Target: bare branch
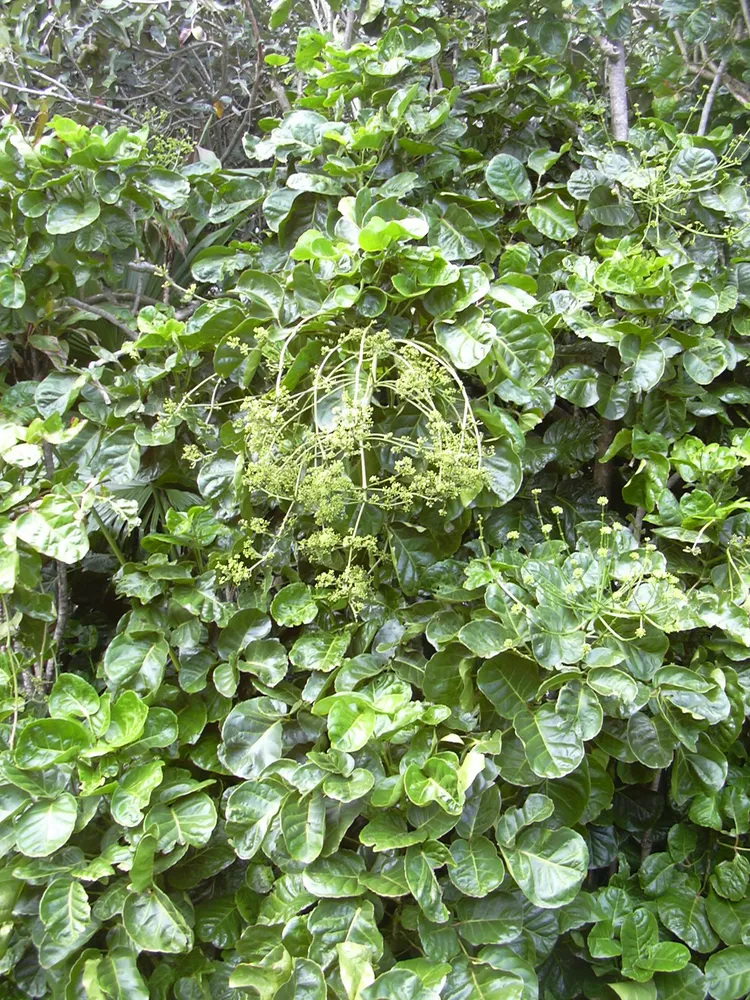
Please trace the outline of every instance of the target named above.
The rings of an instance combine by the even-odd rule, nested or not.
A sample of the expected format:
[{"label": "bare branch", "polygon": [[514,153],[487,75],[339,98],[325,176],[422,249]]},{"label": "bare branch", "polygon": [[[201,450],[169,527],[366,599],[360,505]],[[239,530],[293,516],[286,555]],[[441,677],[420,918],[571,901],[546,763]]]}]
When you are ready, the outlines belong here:
[{"label": "bare branch", "polygon": [[[713,81],[718,68],[716,64],[710,63],[706,65],[702,65],[691,58],[684,41],[679,32],[675,30],[674,35],[677,46],[682,56],[686,69],[699,77]],[[722,83],[725,88],[737,102],[744,106],[750,105],[750,87],[730,76],[725,71],[722,75]]]},{"label": "bare branch", "polygon": [[[57,655],[61,647],[70,612],[70,602],[67,578],[67,566],[60,561],[56,561],[56,610],[57,618],[53,636],[53,640],[55,644],[54,652],[45,662],[43,678],[45,685],[50,685],[54,679],[57,662]],[[46,475],[51,482],[54,477],[54,460],[50,443],[43,440],[42,449]]]},{"label": "bare branch", "polygon": [[749,37],[750,35],[750,9],[748,6],[747,0],[740,0],[740,5],[743,19]]},{"label": "bare branch", "polygon": [[612,41],[600,36],[597,40],[608,61],[608,86],[610,102],[611,123],[613,138],[617,141],[627,141],[629,129],[625,51],[623,42],[619,40]]},{"label": "bare branch", "polygon": [[45,98],[70,104],[74,106],[112,115],[126,121],[139,129],[142,123],[126,113],[107,105],[81,99],[71,95],[59,94],[49,90],[42,90],[0,80],[0,87]]},{"label": "bare branch", "polygon": [[597,459],[594,466],[593,475],[593,483],[602,495],[609,497],[611,490],[611,484],[613,472],[612,461],[604,462],[600,461],[611,445],[615,435],[615,427],[613,422],[606,419],[602,421],[601,429],[597,443]]},{"label": "bare branch", "polygon": [[277,80],[272,78],[270,81],[270,86],[283,112],[287,113],[291,111],[291,105],[283,85]]},{"label": "bare branch", "polygon": [[124,323],[117,317],[111,313],[97,305],[87,303],[83,301],[69,296],[64,301],[67,305],[92,314],[106,320],[127,335],[129,339],[133,340],[137,339],[138,334]]},{"label": "bare branch", "polygon": [[697,131],[697,136],[704,136],[707,131],[711,112],[713,104],[721,84],[723,75],[726,69],[728,58],[724,57],[721,61],[716,71],[705,101]]}]

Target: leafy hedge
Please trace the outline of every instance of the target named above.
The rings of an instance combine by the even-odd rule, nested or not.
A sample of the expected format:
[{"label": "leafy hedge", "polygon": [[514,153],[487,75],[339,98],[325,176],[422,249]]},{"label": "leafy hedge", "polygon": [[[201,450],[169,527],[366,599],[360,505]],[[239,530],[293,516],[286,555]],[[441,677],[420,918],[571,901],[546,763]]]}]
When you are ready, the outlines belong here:
[{"label": "leafy hedge", "polygon": [[11,120],[0,131],[0,295],[4,381],[0,401],[0,683],[0,967],[9,995],[77,1000],[259,997],[263,1000],[573,1000],[737,1000],[750,992],[750,784],[745,717],[750,708],[748,542],[750,239],[744,140],[723,124],[704,135],[657,117],[639,119],[616,145],[594,115],[579,129],[587,78],[564,73],[565,27],[550,20],[523,42],[511,34],[494,55],[466,44],[458,86],[440,74],[444,35],[428,10],[345,49],[311,28],[299,33],[294,60],[303,83],[294,110],[243,139],[249,166],[230,170],[203,148],[182,164],[183,148],[124,127],[109,132],[58,115],[29,134]]}]

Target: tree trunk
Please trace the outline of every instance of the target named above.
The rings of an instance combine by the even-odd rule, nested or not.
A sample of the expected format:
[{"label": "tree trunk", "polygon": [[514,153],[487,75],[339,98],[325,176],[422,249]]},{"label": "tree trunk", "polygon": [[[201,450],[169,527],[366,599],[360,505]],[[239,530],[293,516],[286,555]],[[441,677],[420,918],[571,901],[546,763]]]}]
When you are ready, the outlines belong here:
[{"label": "tree trunk", "polygon": [[629,129],[625,51],[623,41],[610,42],[608,73],[612,133],[615,141],[627,141]]}]

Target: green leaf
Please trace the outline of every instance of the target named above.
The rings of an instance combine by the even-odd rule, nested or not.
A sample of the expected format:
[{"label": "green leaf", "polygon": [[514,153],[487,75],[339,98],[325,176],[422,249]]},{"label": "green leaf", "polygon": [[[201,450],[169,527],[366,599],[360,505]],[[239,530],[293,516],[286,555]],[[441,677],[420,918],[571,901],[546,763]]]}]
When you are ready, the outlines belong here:
[{"label": "green leaf", "polygon": [[129,769],[118,783],[112,794],[110,806],[113,817],[118,824],[127,827],[135,827],[143,821],[143,811],[148,805],[152,792],[161,784],[164,762],[159,759],[141,764]]},{"label": "green leaf", "polygon": [[492,322],[499,333],[493,347],[493,353],[504,375],[524,388],[530,388],[549,370],[554,356],[554,345],[550,335],[538,319],[514,309],[501,309],[492,314]]},{"label": "green leaf", "polygon": [[429,228],[429,245],[438,247],[447,262],[470,260],[480,254],[484,246],[484,239],[480,230],[475,223],[470,213],[463,207],[451,203],[439,218]]},{"label": "green leaf", "polygon": [[497,838],[500,845],[513,846],[517,835],[520,831],[534,823],[543,821],[551,816],[554,812],[554,802],[550,797],[536,793],[531,793],[522,806],[507,809],[498,820],[496,827]]},{"label": "green leaf", "polygon": [[375,714],[369,707],[363,706],[355,700],[340,698],[335,701],[328,714],[328,733],[332,748],[348,753],[352,753],[362,749],[367,743],[373,734],[375,723]]},{"label": "green leaf", "polygon": [[421,574],[440,559],[440,549],[428,534],[406,525],[395,525],[388,530],[393,564],[402,590],[408,596],[415,596],[419,588]]},{"label": "green leaf", "polygon": [[499,972],[490,965],[477,963],[466,958],[461,958],[452,963],[452,969],[446,980],[446,984],[441,994],[444,1000],[524,1000],[524,980],[511,973]]},{"label": "green leaf", "polygon": [[74,941],[82,935],[90,920],[91,912],[87,894],[82,884],[78,881],[63,877],[50,882],[41,898],[39,905],[39,915],[49,935],[61,944]]},{"label": "green leaf", "polygon": [[318,612],[318,607],[314,600],[310,587],[303,583],[294,583],[282,588],[276,595],[271,604],[271,613],[277,624],[287,627],[291,627],[308,624],[314,620]]},{"label": "green leaf", "polygon": [[103,663],[106,676],[115,686],[121,686],[127,683],[139,681],[151,689],[158,688],[164,673],[164,668],[169,652],[168,644],[162,636],[156,635],[146,638],[136,638],[124,632],[115,637],[106,650]]},{"label": "green leaf", "polygon": [[20,516],[15,523],[17,537],[35,551],[69,565],[73,564],[81,560],[89,550],[88,536],[84,526],[81,522],[81,514],[75,502],[66,498],[50,494],[42,499],[37,505]]},{"label": "green leaf", "polygon": [[520,936],[523,920],[523,910],[519,899],[504,893],[496,893],[483,899],[461,899],[456,905],[456,912],[458,919],[458,933],[472,945],[511,943]]},{"label": "green leaf", "polygon": [[130,1000],[149,1000],[149,991],[137,965],[136,956],[130,948],[120,945],[110,948],[110,949],[99,965],[97,978],[100,985],[108,997],[126,997]]},{"label": "green leaf", "polygon": [[84,200],[72,197],[65,197],[54,204],[47,214],[46,225],[47,232],[53,235],[61,235],[76,232],[88,226],[99,218],[100,212],[100,203],[95,199],[88,199]]},{"label": "green leaf", "polygon": [[499,198],[511,205],[523,204],[530,200],[532,193],[532,187],[523,164],[514,156],[506,154],[499,154],[492,158],[486,168],[485,177],[490,190]]},{"label": "green leaf", "polygon": [[558,778],[575,770],[582,761],[584,753],[583,741],[575,730],[564,717],[560,716],[552,704],[544,704],[533,712],[523,709],[515,714],[513,720],[514,728],[525,749],[527,759],[533,771],[541,777],[550,778]]},{"label": "green leaf", "polygon": [[718,1000],[738,1000],[750,991],[750,947],[742,945],[727,948],[711,955],[705,965],[706,986],[711,996]]},{"label": "green leaf", "polygon": [[375,921],[373,904],[368,900],[323,900],[319,902],[308,918],[308,929],[313,938],[309,948],[309,957],[324,969],[337,958],[336,945],[348,941],[368,947],[374,960],[382,956],[383,940]]},{"label": "green leaf", "polygon": [[227,717],[222,728],[222,742],[219,746],[218,755],[221,762],[231,773],[244,778],[257,777],[268,765],[281,758],[282,744],[282,728],[279,719],[285,707],[264,697],[237,704]]},{"label": "green leaf", "polygon": [[535,695],[539,685],[538,670],[533,662],[512,652],[505,652],[485,662],[480,668],[477,675],[477,683],[479,688],[492,704],[496,711],[505,718],[512,720],[518,712],[524,710]]},{"label": "green leaf", "polygon": [[130,745],[139,739],[143,734],[149,712],[147,705],[135,691],[125,691],[119,697],[111,709],[109,725],[104,735],[104,741],[108,747],[122,747]]},{"label": "green leaf", "polygon": [[656,991],[656,987],[653,981],[641,983],[629,982],[612,983],[608,984],[610,989],[614,991],[621,1000],[656,1000],[657,995]]},{"label": "green leaf", "polygon": [[16,849],[22,854],[28,857],[39,858],[51,855],[68,841],[74,830],[78,811],[76,801],[70,793],[64,791],[57,798],[41,800],[31,805],[19,815],[15,823]]},{"label": "green leaf", "polygon": [[287,672],[288,662],[286,650],[277,639],[260,639],[251,641],[245,648],[242,658],[238,663],[238,668],[242,671],[247,670],[259,678],[262,683],[270,687],[274,687],[282,681]]},{"label": "green leaf", "polygon": [[295,958],[291,975],[287,982],[275,993],[275,1000],[326,1000],[327,994],[325,980],[320,966],[306,958]]},{"label": "green leaf", "polygon": [[217,822],[217,812],[213,800],[205,793],[199,792],[172,803],[159,803],[150,810],[145,820],[144,827],[147,832],[156,838],[158,851],[167,853],[178,845],[186,845],[198,848],[206,845],[209,841]]},{"label": "green leaf", "polygon": [[29,722],[20,733],[14,752],[14,760],[17,766],[24,769],[39,769],[75,759],[80,752],[88,748],[92,742],[89,732],[82,724],[70,719],[43,719]]},{"label": "green leaf", "polygon": [[160,200],[165,207],[175,209],[181,207],[187,199],[190,193],[190,185],[187,179],[175,171],[159,167],[153,167],[143,179],[144,186]]},{"label": "green leaf", "polygon": [[350,642],[350,635],[346,632],[336,633],[321,631],[306,631],[295,641],[289,653],[289,658],[294,665],[301,669],[318,671],[327,673],[340,666]]},{"label": "green leaf", "polygon": [[446,759],[454,755],[443,754],[431,757],[420,766],[415,763],[409,764],[403,775],[404,787],[407,795],[415,805],[425,806],[434,801],[447,812],[454,815],[460,815],[463,805],[463,797],[459,794],[457,760]]},{"label": "green leaf", "polygon": [[501,846],[502,854],[510,874],[530,901],[543,909],[560,907],[570,903],[577,895],[588,868],[589,856],[585,841],[580,835],[569,829],[550,830],[537,827],[532,827],[522,831],[516,839],[514,847]]},{"label": "green leaf", "polygon": [[308,796],[290,796],[281,808],[281,827],[287,849],[293,860],[307,864],[319,857],[323,848],[325,837],[325,801],[321,792],[317,791]]},{"label": "green leaf", "polygon": [[259,319],[278,318],[284,298],[284,291],[279,281],[273,276],[257,270],[247,270],[241,275],[236,285],[237,291],[249,300],[253,307],[252,313]]},{"label": "green leaf", "polygon": [[26,300],[26,289],[23,280],[18,276],[9,271],[0,274],[0,305],[7,309],[18,309],[22,308]]},{"label": "green leaf", "polygon": [[180,911],[166,894],[154,886],[148,891],[141,893],[131,893],[126,900],[123,909],[123,922],[128,934],[137,948],[144,951],[174,954],[189,952],[193,945],[193,932]]},{"label": "green leaf", "polygon": [[658,914],[662,923],[694,951],[701,953],[710,953],[717,947],[719,940],[709,922],[704,898],[687,886],[671,888],[657,899]]},{"label": "green leaf", "polygon": [[89,719],[98,712],[100,705],[100,700],[94,688],[83,678],[71,673],[66,673],[59,676],[55,682],[49,697],[49,713],[54,718],[65,718],[70,716]]},{"label": "green leaf", "polygon": [[450,849],[454,864],[449,866],[448,874],[451,881],[465,896],[484,897],[501,885],[504,875],[504,867],[492,842],[481,836],[465,840],[455,840]]},{"label": "green leaf", "polygon": [[528,217],[534,227],[543,235],[556,242],[563,242],[571,239],[577,235],[578,229],[574,211],[554,192],[541,198],[527,209]]},{"label": "green leaf", "polygon": [[198,940],[211,943],[218,948],[229,948],[233,946],[241,934],[242,924],[239,913],[236,906],[234,897],[230,895],[207,900],[201,903],[196,909],[196,917],[195,932]]},{"label": "green leaf", "polygon": [[442,900],[442,893],[429,861],[419,846],[412,846],[407,848],[405,860],[405,868],[406,880],[410,891],[427,919],[434,923],[445,923],[451,915]]},{"label": "green leaf", "polygon": [[319,858],[306,866],[303,875],[303,883],[307,891],[318,898],[344,898],[360,895],[365,889],[360,884],[360,876],[364,873],[365,867],[364,862],[360,856],[350,851],[339,851],[330,858]]}]

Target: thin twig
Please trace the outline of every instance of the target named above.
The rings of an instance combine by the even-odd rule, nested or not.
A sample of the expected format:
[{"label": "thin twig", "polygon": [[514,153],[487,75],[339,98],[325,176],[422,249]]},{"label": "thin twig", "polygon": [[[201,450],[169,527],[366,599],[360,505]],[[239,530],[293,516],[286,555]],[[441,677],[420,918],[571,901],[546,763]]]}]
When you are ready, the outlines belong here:
[{"label": "thin twig", "polygon": [[750,35],[750,9],[748,6],[747,0],[740,0],[740,4],[742,15],[746,28],[749,37]]},{"label": "thin twig", "polygon": [[68,296],[64,301],[67,305],[92,314],[106,320],[124,333],[131,339],[137,339],[137,333],[111,313],[104,309],[96,305],[87,303],[78,299]]},{"label": "thin twig", "polygon": [[[56,561],[56,623],[53,635],[54,649],[52,655],[47,658],[44,668],[43,682],[48,687],[54,679],[57,662],[57,656],[61,648],[70,612],[70,603],[67,576],[67,566],[60,561]],[[43,440],[42,449],[46,475],[52,483],[55,470],[52,448],[49,442]]]},{"label": "thin twig", "polygon": [[137,279],[136,292],[133,304],[133,313],[137,315],[143,296],[144,274],[139,272]]},{"label": "thin twig", "polygon": [[281,83],[273,77],[270,81],[270,86],[283,112],[287,113],[291,111],[291,105],[286,93],[285,89]]},{"label": "thin twig", "polygon": [[343,49],[347,50],[351,47],[354,31],[359,15],[361,8],[361,2],[357,8],[350,8],[347,12],[345,23],[345,27],[342,44]]},{"label": "thin twig", "polygon": [[633,528],[633,532],[636,542],[640,542],[642,531],[643,520],[645,515],[645,510],[642,506],[638,506],[634,517]]},{"label": "thin twig", "polygon": [[165,267],[152,264],[145,261],[130,261],[128,265],[131,270],[138,272],[146,272],[161,277],[166,285],[174,289],[182,295],[196,298],[200,302],[207,301],[183,286],[174,281],[168,273]]},{"label": "thin twig", "polygon": [[[649,827],[643,834],[641,840],[641,862],[645,861],[650,855],[653,843],[653,829]],[[662,775],[662,771],[658,769],[652,780],[650,787],[651,791],[658,793]]]},{"label": "thin twig", "polygon": [[[678,49],[682,56],[686,69],[699,77],[713,81],[719,66],[713,63],[703,65],[691,58],[683,38],[679,32],[675,31],[674,36]],[[750,88],[746,85],[724,72],[722,78],[723,85],[733,98],[744,107],[750,105]]]},{"label": "thin twig", "polygon": [[9,82],[0,80],[0,88],[6,88],[24,93],[68,103],[78,107],[94,110],[99,113],[104,112],[120,118],[139,129],[142,123],[126,113],[105,104],[84,100],[71,95],[65,95]]}]

